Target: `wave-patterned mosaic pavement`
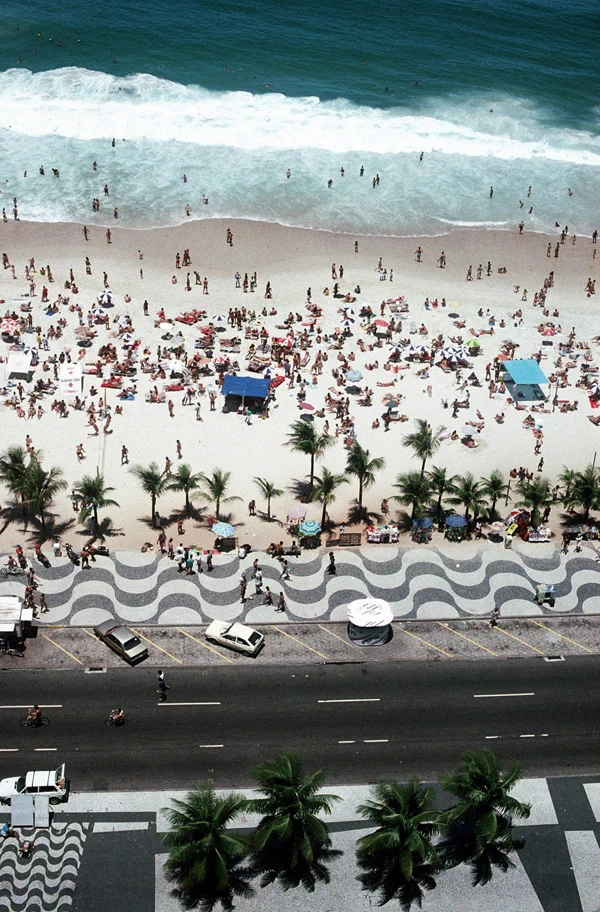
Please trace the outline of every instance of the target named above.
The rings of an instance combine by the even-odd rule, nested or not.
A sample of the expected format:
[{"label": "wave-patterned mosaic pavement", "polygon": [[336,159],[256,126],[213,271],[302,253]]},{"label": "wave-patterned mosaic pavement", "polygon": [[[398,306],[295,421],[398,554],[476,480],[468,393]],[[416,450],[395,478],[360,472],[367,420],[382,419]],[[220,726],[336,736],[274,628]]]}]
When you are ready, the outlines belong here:
[{"label": "wave-patterned mosaic pavement", "polygon": [[[322,552],[306,552],[298,558],[289,558],[290,581],[280,580],[281,564],[263,553],[252,552],[243,562],[235,554],[215,557],[213,571],[190,575],[178,572],[174,561],[136,552],[115,552],[114,557],[98,558],[88,571],[75,567],[65,558],[56,559],[47,570],[36,562],[36,571],[51,610],[40,619],[42,623],[89,626],[113,616],[129,623],[167,625],[208,623],[213,619],[244,619],[252,623],[277,621],[344,620],[347,602],[368,595],[388,600],[397,618],[442,619],[486,616],[495,605],[504,617],[577,613],[600,614],[600,565],[593,550],[538,557],[491,549],[474,553],[377,546],[336,552],[337,573],[333,576],[327,573],[328,557]],[[264,595],[255,596],[250,570],[257,555],[263,571],[263,587],[270,586],[274,596],[274,606],[263,605]],[[539,607],[532,599],[537,583],[554,584],[556,605]],[[22,593],[24,577],[0,582],[0,594]],[[244,605],[240,599],[239,578],[244,570],[249,581]],[[286,614],[274,613],[280,590],[285,593]]]},{"label": "wave-patterned mosaic pavement", "polygon": [[19,858],[17,839],[6,839],[0,848],[0,907],[15,912],[46,912],[57,912],[71,908],[81,858],[89,824],[72,823],[68,824],[54,824],[50,830],[33,832],[29,835],[29,830],[20,831],[23,837],[33,839],[34,846],[31,858]]}]

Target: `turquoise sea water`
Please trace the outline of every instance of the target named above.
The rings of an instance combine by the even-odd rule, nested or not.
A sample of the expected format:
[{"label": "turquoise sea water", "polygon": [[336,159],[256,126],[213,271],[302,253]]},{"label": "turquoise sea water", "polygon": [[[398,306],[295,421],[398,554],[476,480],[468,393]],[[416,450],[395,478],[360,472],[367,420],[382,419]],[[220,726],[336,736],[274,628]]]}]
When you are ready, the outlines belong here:
[{"label": "turquoise sea water", "polygon": [[[0,73],[0,175],[6,197],[18,196],[22,218],[108,222],[117,204],[123,225],[148,227],[183,222],[187,202],[194,217],[249,217],[335,230],[396,234],[438,233],[458,224],[514,227],[522,217],[532,229],[543,230],[566,221],[580,234],[598,227],[600,146],[598,97],[600,13],[596,2],[544,0],[435,0],[361,3],[356,0],[293,3],[172,0],[83,3],[67,0],[51,9],[37,0],[25,4],[4,1],[0,10],[4,71]],[[101,198],[101,213],[91,216],[91,198]],[[110,205],[101,192],[105,182],[110,186]],[[60,168],[60,181],[51,178],[51,167]],[[374,191],[370,180],[377,173],[382,180]]]}]

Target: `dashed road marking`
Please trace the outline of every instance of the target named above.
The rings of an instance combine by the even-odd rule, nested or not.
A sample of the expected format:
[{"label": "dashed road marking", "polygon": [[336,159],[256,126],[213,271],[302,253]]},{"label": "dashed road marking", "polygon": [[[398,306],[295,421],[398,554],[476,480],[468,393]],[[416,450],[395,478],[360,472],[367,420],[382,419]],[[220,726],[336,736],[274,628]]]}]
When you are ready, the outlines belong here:
[{"label": "dashed road marking", "polygon": [[474,694],[474,699],[483,698],[504,698],[535,696],[535,692],[523,692],[521,693],[503,693],[481,694]]},{"label": "dashed road marking", "polygon": [[366,743],[388,743],[389,739],[363,739],[365,744]]},{"label": "dashed road marking", "polygon": [[317,702],[320,704],[343,703],[365,703],[380,702],[380,698],[348,698],[346,699],[332,699],[318,700]]}]

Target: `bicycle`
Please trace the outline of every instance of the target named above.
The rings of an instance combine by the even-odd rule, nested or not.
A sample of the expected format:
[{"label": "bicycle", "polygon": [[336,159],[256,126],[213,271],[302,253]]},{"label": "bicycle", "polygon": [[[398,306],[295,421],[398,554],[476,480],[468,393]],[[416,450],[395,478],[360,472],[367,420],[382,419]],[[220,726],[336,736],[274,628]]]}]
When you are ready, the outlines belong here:
[{"label": "bicycle", "polygon": [[44,716],[39,717],[37,720],[33,720],[29,715],[20,719],[20,725],[23,727],[27,727],[36,728],[50,725],[50,722],[48,718]]},{"label": "bicycle", "polygon": [[106,726],[120,727],[124,726],[128,724],[128,719],[124,716],[118,719],[115,719],[112,714],[111,714],[105,722]]},{"label": "bicycle", "polygon": [[20,567],[11,568],[7,566],[0,567],[0,578],[6,579],[12,576],[22,576],[26,574],[26,570]]}]

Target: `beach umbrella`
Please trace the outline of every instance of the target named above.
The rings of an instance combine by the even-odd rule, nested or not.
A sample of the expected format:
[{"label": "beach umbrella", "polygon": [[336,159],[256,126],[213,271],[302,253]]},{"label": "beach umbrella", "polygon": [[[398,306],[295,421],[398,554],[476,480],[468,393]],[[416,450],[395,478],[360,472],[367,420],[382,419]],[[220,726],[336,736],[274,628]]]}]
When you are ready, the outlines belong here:
[{"label": "beach umbrella", "polygon": [[473,339],[468,340],[466,344],[468,348],[479,348],[480,344],[477,339]]},{"label": "beach umbrella", "polygon": [[299,406],[302,410],[306,411],[311,412],[315,410],[315,406],[307,402],[301,402]]},{"label": "beach umbrella", "polygon": [[510,356],[504,353],[500,353],[496,358],[496,360],[501,361],[505,361],[510,360]]},{"label": "beach umbrella", "polygon": [[216,522],[212,527],[211,531],[217,536],[223,538],[230,538],[235,536],[235,531],[234,527],[230,524],[225,522]]},{"label": "beach umbrella", "polygon": [[389,323],[385,320],[381,318],[378,318],[373,321],[374,325],[385,328],[389,326]]},{"label": "beach umbrella", "polygon": [[345,373],[346,380],[353,382],[357,382],[361,380],[363,376],[361,372],[356,370],[350,370]]},{"label": "beach umbrella", "polygon": [[38,350],[36,347],[26,346],[22,349],[22,354],[27,354],[33,357],[33,356],[37,356],[38,352]]},{"label": "beach umbrella", "polygon": [[91,313],[95,315],[104,315],[104,311],[103,307],[98,304],[94,304],[90,309],[90,313]]},{"label": "beach umbrella", "polygon": [[421,343],[412,343],[406,351],[410,354],[428,354],[430,350],[429,346]]},{"label": "beach umbrella", "polygon": [[316,535],[321,532],[321,527],[320,523],[314,520],[304,520],[300,525],[299,530],[299,534],[308,537]]},{"label": "beach umbrella", "polygon": [[107,289],[101,292],[98,296],[98,301],[102,304],[111,304],[113,296],[111,291]]},{"label": "beach umbrella", "polygon": [[222,314],[218,313],[212,316],[211,323],[219,325],[226,324],[226,316]]},{"label": "beach umbrella", "polygon": [[228,364],[229,360],[226,356],[220,355],[221,356],[217,356],[214,360],[214,364],[217,365],[223,365]]},{"label": "beach umbrella", "polygon": [[287,515],[289,519],[293,520],[296,519],[303,519],[306,515],[307,511],[307,507],[303,505],[298,505],[293,507],[289,510]]},{"label": "beach umbrella", "polygon": [[462,528],[466,526],[467,522],[465,518],[457,514],[450,514],[446,519],[446,525],[450,528]]},{"label": "beach umbrella", "polygon": [[351,317],[355,315],[355,311],[354,310],[351,306],[347,305],[342,308],[342,309],[346,316],[347,316]]},{"label": "beach umbrella", "polygon": [[505,530],[505,524],[499,521],[495,521],[491,526],[489,531],[493,534],[502,534]]},{"label": "beach umbrella", "polygon": [[11,318],[5,318],[0,325],[0,332],[9,334],[13,332],[18,327],[18,322]]},{"label": "beach umbrella", "polygon": [[355,322],[353,318],[348,317],[343,320],[341,326],[345,329],[349,330],[354,322]]},{"label": "beach umbrella", "polygon": [[429,517],[424,517],[420,519],[416,519],[412,521],[412,527],[418,530],[423,530],[428,529],[432,527],[433,523],[432,519]]}]

